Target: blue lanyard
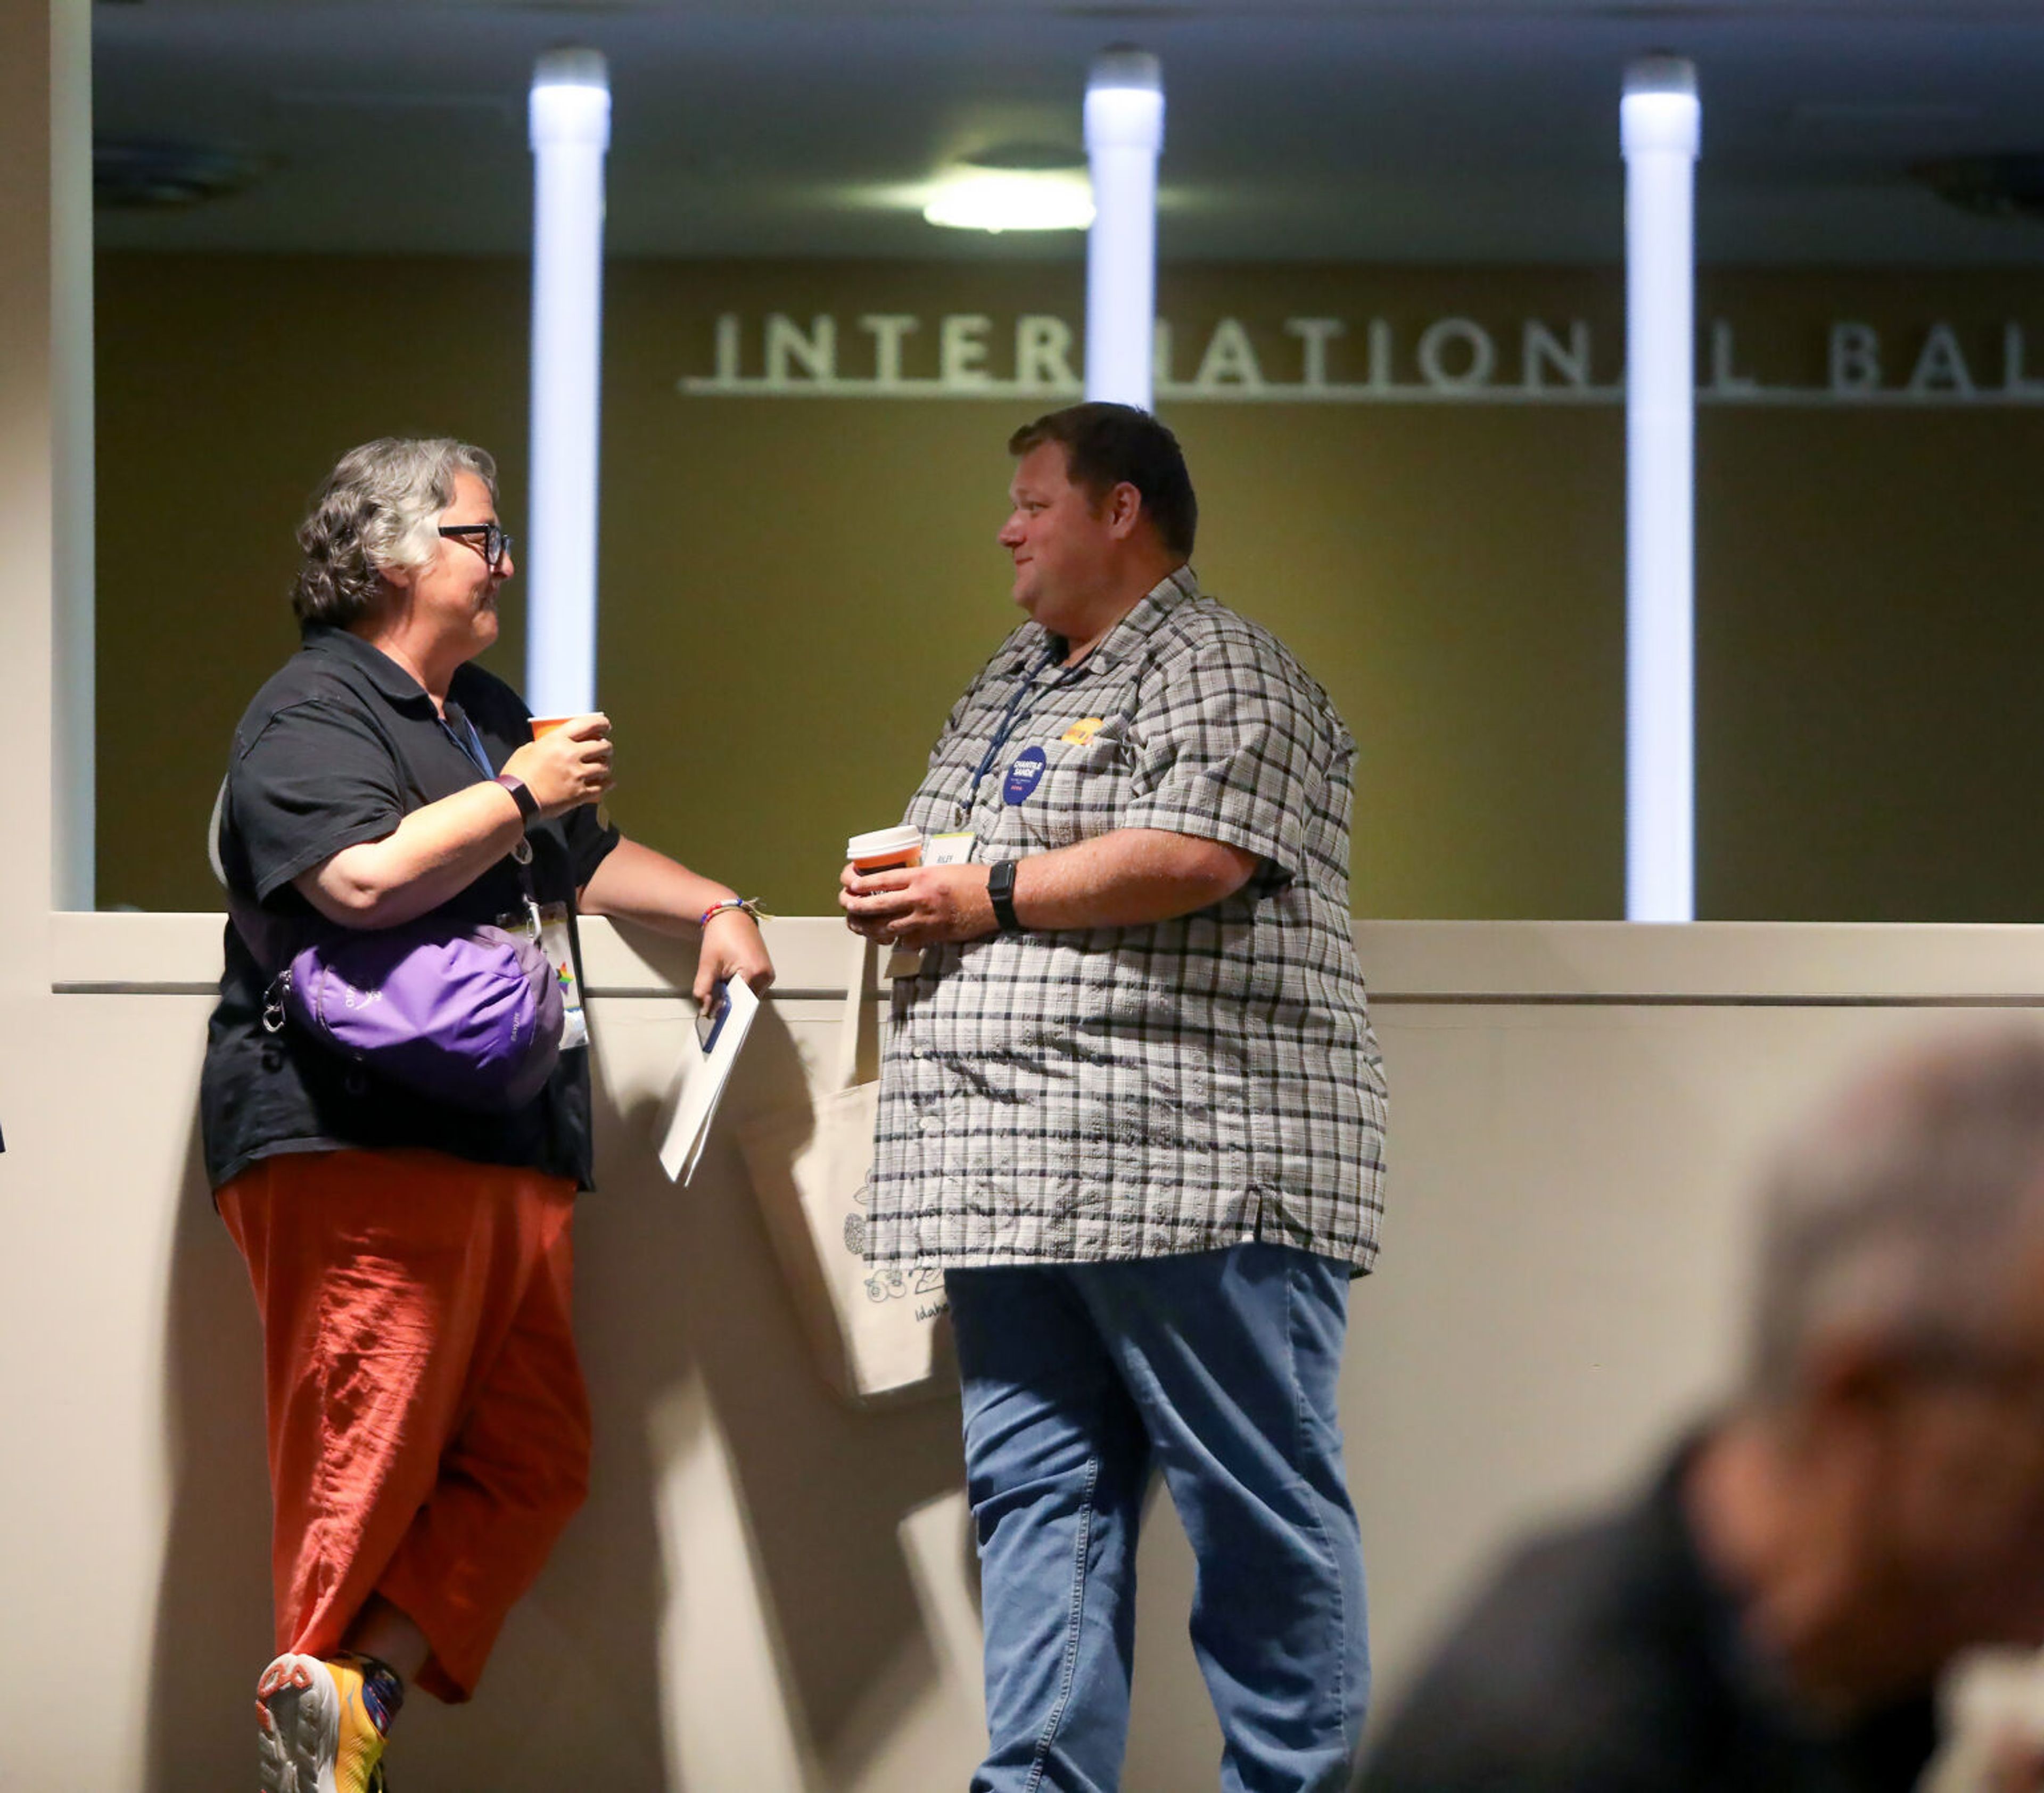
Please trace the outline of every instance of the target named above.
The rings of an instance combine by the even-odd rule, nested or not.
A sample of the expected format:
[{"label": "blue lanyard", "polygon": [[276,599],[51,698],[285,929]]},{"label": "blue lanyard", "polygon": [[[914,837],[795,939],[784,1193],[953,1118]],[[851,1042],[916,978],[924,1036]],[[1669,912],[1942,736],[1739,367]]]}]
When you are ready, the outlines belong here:
[{"label": "blue lanyard", "polygon": [[974,772],[967,798],[960,806],[960,820],[968,818],[976,807],[978,791],[986,774],[993,768],[1016,729],[1026,721],[1033,707],[1023,709],[1023,699],[1035,692],[1037,680],[1056,657],[1057,651],[1054,645],[1016,687],[1005,707],[997,729]]},{"label": "blue lanyard", "polygon": [[[463,710],[462,712],[463,732],[457,732],[444,714],[439,718],[443,731],[480,770],[486,779],[497,776],[478,732]],[[509,856],[517,866],[528,909],[532,912],[535,939],[540,925],[538,905],[526,868],[532,863],[532,850],[529,840],[522,835],[513,845]]]},{"label": "blue lanyard", "polygon": [[443,729],[466,756],[478,766],[486,778],[494,778],[496,775],[478,733],[464,711],[461,711],[463,724],[467,737],[465,741],[443,714],[440,718]]}]

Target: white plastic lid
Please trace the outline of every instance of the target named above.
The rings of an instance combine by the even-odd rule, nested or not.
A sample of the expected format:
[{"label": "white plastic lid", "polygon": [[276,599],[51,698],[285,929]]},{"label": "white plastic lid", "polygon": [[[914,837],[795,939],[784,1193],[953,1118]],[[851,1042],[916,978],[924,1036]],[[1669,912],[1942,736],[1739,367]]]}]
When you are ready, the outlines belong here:
[{"label": "white plastic lid", "polygon": [[905,825],[856,835],[847,841],[847,858],[855,860],[920,848],[923,839],[920,829]]}]

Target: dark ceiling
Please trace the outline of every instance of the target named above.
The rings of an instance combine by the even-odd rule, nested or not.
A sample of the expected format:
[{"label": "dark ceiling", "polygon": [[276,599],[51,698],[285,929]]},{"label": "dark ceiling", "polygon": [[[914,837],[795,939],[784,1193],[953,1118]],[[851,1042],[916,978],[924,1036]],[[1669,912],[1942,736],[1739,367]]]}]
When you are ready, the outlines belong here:
[{"label": "dark ceiling", "polygon": [[[1705,108],[1697,215],[1701,256],[1717,264],[1977,265],[2044,263],[2044,219],[1977,215],[1941,199],[1912,171],[1927,163],[2044,150],[2044,0],[1793,0],[1571,4],[1569,0],[1217,0],[1100,6],[1035,0],[617,0],[542,6],[476,0],[357,6],[290,0],[103,0],[94,8],[95,125],[110,186],[239,188],[188,206],[102,206],[100,240],[113,246],[251,251],[522,252],[532,204],[523,94],[534,56],[561,42],[592,44],[610,57],[615,114],[607,228],[613,254],[686,257],[1077,256],[1081,240],[939,232],[920,217],[922,189],[961,156],[1016,144],[1080,146],[1080,101],[1089,59],[1112,41],[1135,41],[1162,58],[1169,106],[1159,247],[1164,259],[1572,264],[1616,260],[1622,248],[1616,106],[1621,69],[1635,54],[1667,48],[1696,59]],[[1988,200],[2011,198],[2044,163],[1989,170]]]}]

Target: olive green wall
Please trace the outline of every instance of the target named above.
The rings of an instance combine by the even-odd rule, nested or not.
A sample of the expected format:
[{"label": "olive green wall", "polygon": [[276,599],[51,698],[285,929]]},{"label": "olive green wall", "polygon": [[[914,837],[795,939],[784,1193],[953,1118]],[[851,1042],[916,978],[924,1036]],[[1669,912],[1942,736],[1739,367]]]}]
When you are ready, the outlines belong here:
[{"label": "olive green wall", "polygon": [[[1023,312],[1083,316],[1078,265],[624,264],[607,273],[600,692],[620,744],[615,814],[628,830],[796,914],[828,909],[843,836],[895,819],[947,705],[1013,618],[994,533],[1005,515],[1005,433],[1047,402],[684,395],[677,380],[711,371],[717,316],[743,318],[747,371],[758,371],[761,317],[836,315],[846,364],[870,356],[855,321],[870,312],[918,314],[908,371],[933,372],[941,314],[990,314],[997,345]],[[1612,917],[1623,910],[1623,414],[1615,404],[1262,405],[1179,400],[1159,405],[1184,441],[1202,499],[1199,568],[1209,588],[1278,631],[1333,692],[1362,746],[1354,860],[1358,913],[1415,917]],[[1700,913],[1726,918],[2024,919],[2044,881],[2044,847],[2027,799],[2044,741],[2031,692],[2044,658],[2032,485],[2044,460],[2044,410],[1706,406],[1699,429]],[[291,533],[308,491],[342,448],[379,433],[455,433],[500,454],[507,522],[523,533],[526,271],[518,262],[107,256],[99,281],[100,902],[157,909],[214,906],[200,834],[236,716],[290,645]],[[1502,379],[1517,380],[1520,321],[1591,325],[1600,383],[1619,372],[1620,283],[1612,271],[1404,271],[1290,268],[1165,270],[1159,293],[1186,379],[1217,317],[1243,320],[1273,379],[1299,377],[1287,317],[1348,318],[1335,377],[1354,375],[1367,317],[1390,321],[1407,380],[1414,337],[1432,319],[1466,314],[1494,329]],[[1983,380],[1999,377],[2002,320],[2028,318],[2044,365],[2044,276],[1719,275],[1703,308],[1738,320],[1739,363],[1821,379],[1830,319],[1880,324],[1901,355],[1934,318],[1952,321]],[[515,585],[495,668],[517,683],[524,654]]]}]

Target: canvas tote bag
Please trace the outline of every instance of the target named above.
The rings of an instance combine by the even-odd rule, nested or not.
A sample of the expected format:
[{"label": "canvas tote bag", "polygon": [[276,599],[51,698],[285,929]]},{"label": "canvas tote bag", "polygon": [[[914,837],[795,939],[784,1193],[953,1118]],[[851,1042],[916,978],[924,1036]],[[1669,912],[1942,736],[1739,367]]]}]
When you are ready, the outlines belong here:
[{"label": "canvas tote bag", "polygon": [[809,1108],[771,1112],[753,1118],[738,1130],[740,1149],[777,1252],[823,1375],[843,1396],[862,1404],[905,1399],[954,1387],[947,1309],[941,1271],[932,1265],[868,1267],[864,1261],[867,1187],[873,1160],[878,1084],[858,1079],[862,1064],[877,1056],[877,948],[851,935],[849,975],[833,1074]]}]

